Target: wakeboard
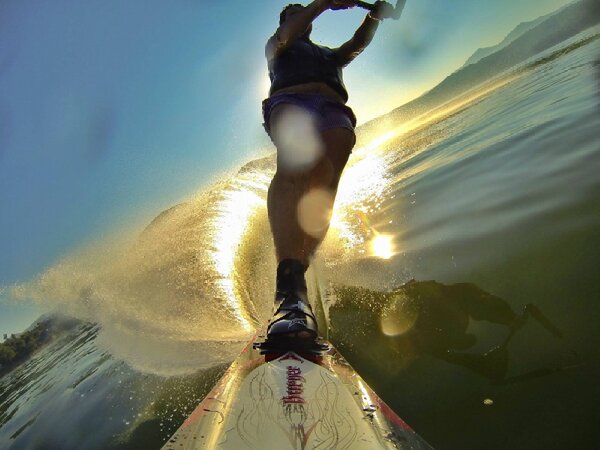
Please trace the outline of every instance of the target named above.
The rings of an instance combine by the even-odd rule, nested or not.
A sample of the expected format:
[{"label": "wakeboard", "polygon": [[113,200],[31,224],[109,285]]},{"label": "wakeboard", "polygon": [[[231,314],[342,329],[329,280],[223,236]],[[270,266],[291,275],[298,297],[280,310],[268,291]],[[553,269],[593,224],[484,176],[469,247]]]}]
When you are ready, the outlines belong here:
[{"label": "wakeboard", "polygon": [[429,445],[417,434],[376,395],[335,348],[329,342],[321,341],[323,351],[318,354],[291,351],[261,354],[260,348],[253,341],[246,347],[217,384],[162,448],[166,450],[185,449],[385,449],[431,449]]}]

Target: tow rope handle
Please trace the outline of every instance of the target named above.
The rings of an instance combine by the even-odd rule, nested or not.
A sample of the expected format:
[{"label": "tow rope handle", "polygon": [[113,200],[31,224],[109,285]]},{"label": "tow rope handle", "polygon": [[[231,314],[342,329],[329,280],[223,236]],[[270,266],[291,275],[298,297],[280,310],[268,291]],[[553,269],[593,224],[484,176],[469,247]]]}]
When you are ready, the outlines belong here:
[{"label": "tow rope handle", "polygon": [[[406,0],[397,0],[394,10],[394,14],[390,17],[397,21],[400,17],[406,2]],[[361,0],[356,0],[355,2],[356,6],[366,9],[370,11],[374,8],[374,5]]]}]

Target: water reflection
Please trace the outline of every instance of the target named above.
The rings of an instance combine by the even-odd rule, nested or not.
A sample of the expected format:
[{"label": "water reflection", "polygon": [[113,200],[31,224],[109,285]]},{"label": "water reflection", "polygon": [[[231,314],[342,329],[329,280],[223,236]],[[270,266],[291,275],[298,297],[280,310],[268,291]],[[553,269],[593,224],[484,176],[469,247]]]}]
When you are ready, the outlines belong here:
[{"label": "water reflection", "polygon": [[526,304],[521,312],[516,312],[506,300],[485,291],[472,283],[460,283],[447,285],[434,281],[420,281],[412,280],[391,292],[378,292],[356,287],[338,286],[334,288],[336,302],[330,309],[334,340],[341,347],[354,352],[369,342],[369,354],[359,356],[372,360],[373,364],[390,373],[397,373],[421,355],[429,355],[449,363],[464,367],[493,381],[505,383],[550,373],[558,369],[539,369],[507,378],[510,356],[508,345],[515,335],[531,320],[537,322],[548,334],[548,339],[563,338],[562,333],[535,304]]}]

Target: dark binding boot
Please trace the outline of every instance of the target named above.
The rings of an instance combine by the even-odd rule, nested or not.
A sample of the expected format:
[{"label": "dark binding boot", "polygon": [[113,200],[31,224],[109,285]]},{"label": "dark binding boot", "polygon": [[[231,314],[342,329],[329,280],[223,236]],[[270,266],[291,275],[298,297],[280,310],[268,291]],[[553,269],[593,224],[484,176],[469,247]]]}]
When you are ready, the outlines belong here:
[{"label": "dark binding boot", "polygon": [[305,267],[299,260],[287,259],[280,262],[277,272],[277,285],[275,299],[275,313],[267,329],[267,337],[265,341],[255,345],[260,348],[261,353],[280,352],[292,350],[314,353],[321,353],[327,347],[317,342],[318,334],[317,321],[307,298],[307,290],[304,275]]}]

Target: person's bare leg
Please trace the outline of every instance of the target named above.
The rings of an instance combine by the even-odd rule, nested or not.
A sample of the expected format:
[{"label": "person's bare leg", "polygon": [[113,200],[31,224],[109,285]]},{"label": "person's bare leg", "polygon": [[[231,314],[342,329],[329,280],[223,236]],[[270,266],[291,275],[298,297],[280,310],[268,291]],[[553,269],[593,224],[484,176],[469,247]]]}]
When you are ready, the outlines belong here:
[{"label": "person's bare leg", "polygon": [[[309,186],[309,178],[307,173],[293,173],[280,166],[278,160],[278,167],[275,175],[269,187],[267,201],[269,219],[274,242],[278,266],[277,271],[275,302],[276,312],[275,319],[281,308],[286,308],[285,303],[291,299],[297,305],[297,298],[308,304],[306,284],[304,277],[304,273],[307,267],[303,264],[306,259],[303,252],[304,239],[305,235],[298,222],[297,213],[297,204]],[[268,334],[275,333],[281,337],[307,339],[311,338],[312,332],[307,329],[297,329],[299,325],[287,328],[290,332],[282,333],[271,329],[273,322],[268,329]],[[301,313],[290,316],[305,322],[310,318]],[[316,324],[311,327],[316,333]],[[288,297],[291,292],[294,297]]]},{"label": "person's bare leg", "polygon": [[271,113],[269,121],[271,136],[277,148],[277,169],[268,191],[267,203],[269,219],[278,263],[287,259],[297,260],[304,263],[308,257],[303,253],[304,239],[304,233],[298,221],[297,205],[308,190],[311,178],[311,173],[322,157],[323,144],[319,135],[315,128],[311,114],[304,109],[295,105],[284,103],[275,107]]},{"label": "person's bare leg", "polygon": [[[275,302],[278,312],[285,307],[290,292],[293,298],[300,299],[307,303],[307,296],[304,272],[308,267],[312,255],[326,234],[330,219],[329,215],[342,171],[346,163],[355,140],[353,131],[338,128],[323,132],[320,137],[323,152],[314,162],[303,167],[291,167],[282,160],[281,155],[289,150],[274,138],[278,149],[277,170],[269,188],[267,202],[269,219],[274,241],[278,265],[276,298]],[[308,209],[310,214],[315,214],[323,218],[317,232],[313,229],[310,234],[304,230],[298,212],[300,203],[305,195],[310,193],[311,189],[318,189],[329,193],[324,201],[311,202]],[[314,324],[308,329],[283,334],[289,337],[309,338],[316,330],[316,323],[314,317],[300,314],[301,321],[312,320]],[[291,109],[284,104],[272,111],[270,124],[272,131],[277,125],[277,121]],[[269,327],[268,333],[281,333],[273,330],[276,319]]]},{"label": "person's bare leg", "polygon": [[[324,238],[329,226],[329,215],[342,172],[345,166],[355,141],[353,132],[343,127],[322,131],[322,138],[324,146],[324,154],[310,170],[299,172],[293,172],[287,171],[279,165],[268,191],[268,211],[278,263],[285,259],[295,259],[301,261],[307,269],[314,253]],[[312,230],[308,233],[302,228],[298,215],[298,205],[303,196],[307,194],[312,189],[319,189],[330,193],[330,200],[311,204],[315,216],[327,218],[327,222],[319,230]]]},{"label": "person's bare leg", "polygon": [[[271,136],[277,147],[277,169],[268,191],[267,203],[269,220],[274,242],[277,260],[277,271],[275,301],[276,314],[268,329],[268,334],[275,334],[290,337],[310,338],[313,332],[316,332],[316,322],[301,311],[297,314],[291,311],[298,309],[298,298],[308,305],[307,290],[304,275],[306,268],[303,263],[305,259],[303,252],[304,234],[297,219],[297,204],[308,188],[310,178],[305,164],[303,168],[296,164],[290,156],[296,154],[303,142],[300,129],[294,115],[306,115],[305,110],[293,105],[283,104],[278,106],[272,111],[270,120]],[[290,324],[294,318],[299,319],[296,325],[286,328],[287,324],[274,325],[282,314],[288,314],[290,312]],[[309,329],[302,329],[301,320]],[[281,332],[282,327],[291,332]],[[299,134],[298,139],[294,138],[294,134]],[[311,321],[310,328],[307,321]]]},{"label": "person's bare leg", "polygon": [[298,222],[297,215],[297,205],[300,199],[307,189],[309,180],[307,174],[295,174],[287,173],[283,170],[278,169],[269,187],[267,201],[269,219],[278,263],[285,259],[295,259],[304,262],[305,258],[303,251],[304,234]]},{"label": "person's bare leg", "polygon": [[[341,176],[355,142],[355,136],[353,132],[344,128],[336,128],[323,131],[322,136],[325,147],[325,155],[310,173],[309,189],[323,189],[327,191],[331,194],[331,201],[334,202]],[[308,267],[311,259],[324,238],[328,230],[330,221],[330,214],[333,207],[333,203],[321,204],[323,210],[320,214],[327,218],[326,226],[322,229],[320,233],[305,234],[302,251],[305,266]]]}]

